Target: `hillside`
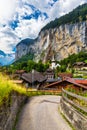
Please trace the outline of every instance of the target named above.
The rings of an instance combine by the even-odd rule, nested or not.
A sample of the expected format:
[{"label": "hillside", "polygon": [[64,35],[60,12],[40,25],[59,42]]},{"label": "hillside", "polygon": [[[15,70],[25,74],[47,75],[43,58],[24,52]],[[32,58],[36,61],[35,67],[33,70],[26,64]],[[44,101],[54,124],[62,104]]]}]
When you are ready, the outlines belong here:
[{"label": "hillside", "polygon": [[67,67],[72,68],[73,68],[73,64],[77,62],[83,62],[87,63],[87,52],[80,52],[77,54],[73,54],[69,56],[66,58],[65,58],[62,60],[60,62],[61,68],[60,66],[59,71],[66,71]]},{"label": "hillside", "polygon": [[41,29],[41,31],[43,31],[47,29],[59,27],[61,25],[65,24],[69,24],[73,23],[71,24],[81,22],[87,20],[87,4],[84,4],[80,6],[75,9],[71,12],[61,17],[56,19],[53,21],[52,21],[46,25],[46,26]]}]

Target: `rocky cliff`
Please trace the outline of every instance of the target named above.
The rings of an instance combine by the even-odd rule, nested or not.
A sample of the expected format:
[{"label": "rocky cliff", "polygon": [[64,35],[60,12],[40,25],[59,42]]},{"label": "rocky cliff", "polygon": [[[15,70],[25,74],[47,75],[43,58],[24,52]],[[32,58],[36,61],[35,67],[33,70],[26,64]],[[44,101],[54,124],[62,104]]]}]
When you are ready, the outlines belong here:
[{"label": "rocky cliff", "polygon": [[31,52],[32,54],[33,52],[35,56],[35,60],[37,61],[41,59],[44,63],[45,62],[49,60],[53,60],[52,59],[54,56],[55,60],[60,60],[64,58],[68,57],[68,55],[70,55],[74,53],[77,53],[81,51],[87,50],[87,23],[85,22],[79,22],[81,23],[72,24],[68,24],[62,25],[53,29],[51,29],[45,30],[40,32],[37,38],[38,39],[33,40],[33,42],[31,45],[29,40],[28,44],[26,44],[22,42],[19,43],[16,48],[17,50],[16,55],[16,59],[18,59],[22,57],[24,55]]}]

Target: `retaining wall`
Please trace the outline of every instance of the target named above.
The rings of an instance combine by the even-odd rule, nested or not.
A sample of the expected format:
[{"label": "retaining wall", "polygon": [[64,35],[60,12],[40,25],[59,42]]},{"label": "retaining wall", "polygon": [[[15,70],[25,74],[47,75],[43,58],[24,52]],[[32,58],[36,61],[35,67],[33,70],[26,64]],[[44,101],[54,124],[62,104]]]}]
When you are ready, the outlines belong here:
[{"label": "retaining wall", "polygon": [[19,110],[23,103],[26,99],[26,97],[22,95],[17,94],[19,93],[13,92],[12,93],[9,97],[8,102],[7,100],[3,102],[5,103],[1,106],[0,107],[0,130],[12,130],[16,119],[16,116]]}]

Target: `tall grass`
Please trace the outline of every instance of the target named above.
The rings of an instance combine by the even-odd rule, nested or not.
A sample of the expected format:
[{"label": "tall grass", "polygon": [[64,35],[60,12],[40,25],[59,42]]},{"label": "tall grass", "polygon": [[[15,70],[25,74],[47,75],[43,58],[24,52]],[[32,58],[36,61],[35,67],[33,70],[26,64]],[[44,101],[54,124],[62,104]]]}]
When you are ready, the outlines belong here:
[{"label": "tall grass", "polygon": [[17,91],[18,93],[25,94],[26,93],[26,89],[22,87],[15,84],[11,81],[9,79],[7,76],[3,75],[0,73],[0,106],[3,102],[3,101],[8,99],[9,94],[13,91]]}]

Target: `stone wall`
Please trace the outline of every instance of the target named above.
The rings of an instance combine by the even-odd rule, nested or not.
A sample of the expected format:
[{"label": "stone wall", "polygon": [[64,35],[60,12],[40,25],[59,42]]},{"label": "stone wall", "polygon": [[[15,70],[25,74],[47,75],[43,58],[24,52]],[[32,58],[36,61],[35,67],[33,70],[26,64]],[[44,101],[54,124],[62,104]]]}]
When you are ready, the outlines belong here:
[{"label": "stone wall", "polygon": [[63,114],[74,127],[76,130],[87,130],[87,118],[84,116],[82,116],[84,115],[79,112],[71,105],[62,98],[61,101],[61,111]]},{"label": "stone wall", "polygon": [[1,106],[0,107],[0,130],[12,130],[16,119],[16,116],[20,108],[26,99],[26,97],[22,95],[17,94],[19,93],[13,92],[9,97],[8,101],[6,100],[5,100],[3,105]]}]

